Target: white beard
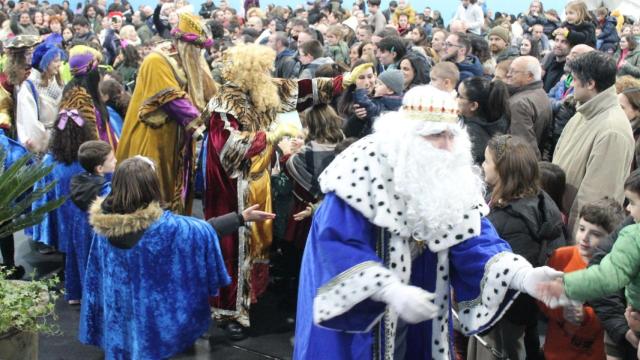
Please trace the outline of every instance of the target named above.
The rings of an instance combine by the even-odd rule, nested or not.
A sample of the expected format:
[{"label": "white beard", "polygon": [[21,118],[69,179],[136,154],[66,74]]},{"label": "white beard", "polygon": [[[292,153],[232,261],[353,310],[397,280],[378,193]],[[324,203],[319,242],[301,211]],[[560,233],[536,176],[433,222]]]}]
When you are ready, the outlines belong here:
[{"label": "white beard", "polygon": [[[470,148],[471,144],[466,131],[456,124],[449,124],[422,122],[414,120],[391,119],[383,117],[376,122],[377,135],[384,134],[385,150],[389,164],[393,169],[393,182],[395,191],[402,197],[406,204],[406,220],[413,236],[418,239],[427,239],[434,234],[445,232],[463,221],[465,213],[483,201],[484,184],[480,175],[480,169],[473,165]],[[434,134],[442,131],[443,127],[455,133],[454,148],[452,152],[436,149],[420,135]],[[393,126],[387,126],[381,122],[391,121]]]}]

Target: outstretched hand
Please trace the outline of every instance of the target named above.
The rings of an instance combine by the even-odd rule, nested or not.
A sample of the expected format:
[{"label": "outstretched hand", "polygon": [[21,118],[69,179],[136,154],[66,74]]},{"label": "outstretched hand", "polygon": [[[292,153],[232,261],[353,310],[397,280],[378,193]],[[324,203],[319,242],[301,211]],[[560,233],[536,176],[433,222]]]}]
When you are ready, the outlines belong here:
[{"label": "outstretched hand", "polygon": [[257,203],[245,209],[242,213],[242,216],[245,222],[261,222],[267,220],[274,219],[276,215],[275,214],[257,210],[259,206]]},{"label": "outstretched hand", "polygon": [[574,305],[578,303],[570,300],[569,300],[565,293],[563,284],[562,279],[558,278],[554,280],[541,282],[537,284],[537,288],[536,290],[539,296],[540,297],[536,296],[540,301],[544,302],[546,306],[553,309],[561,306]]},{"label": "outstretched hand", "polygon": [[293,219],[296,221],[301,221],[313,215],[313,209],[311,205],[308,205],[304,210],[293,215]]}]

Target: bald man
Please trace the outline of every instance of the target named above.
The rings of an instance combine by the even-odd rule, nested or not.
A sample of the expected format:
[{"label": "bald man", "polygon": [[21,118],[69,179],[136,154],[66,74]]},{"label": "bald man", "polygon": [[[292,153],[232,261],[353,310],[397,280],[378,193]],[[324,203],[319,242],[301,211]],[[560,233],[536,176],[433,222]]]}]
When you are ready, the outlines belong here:
[{"label": "bald man", "polygon": [[509,101],[511,113],[511,123],[509,131],[512,135],[520,136],[527,141],[540,159],[546,142],[549,140],[553,114],[550,101],[543,88],[541,65],[537,58],[530,56],[524,56],[514,59],[509,68],[507,75],[507,82],[511,88],[511,97]]}]

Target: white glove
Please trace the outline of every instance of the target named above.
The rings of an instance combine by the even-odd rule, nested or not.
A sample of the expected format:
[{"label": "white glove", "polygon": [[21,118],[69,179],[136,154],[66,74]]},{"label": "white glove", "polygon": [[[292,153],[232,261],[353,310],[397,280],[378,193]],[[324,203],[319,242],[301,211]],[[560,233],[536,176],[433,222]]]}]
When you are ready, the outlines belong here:
[{"label": "white glove", "polygon": [[430,300],[434,300],[435,295],[420,288],[414,286],[404,285],[399,282],[395,282],[386,286],[371,296],[373,300],[385,302],[398,314],[401,319],[408,323],[413,324],[419,323],[431,319],[437,315],[438,307]]},{"label": "white glove", "polygon": [[514,275],[510,284],[510,288],[526,293],[535,298],[546,303],[550,302],[550,299],[545,299],[537,288],[538,284],[555,280],[555,279],[563,276],[563,272],[558,271],[547,266],[534,268],[530,267],[520,268]]}]

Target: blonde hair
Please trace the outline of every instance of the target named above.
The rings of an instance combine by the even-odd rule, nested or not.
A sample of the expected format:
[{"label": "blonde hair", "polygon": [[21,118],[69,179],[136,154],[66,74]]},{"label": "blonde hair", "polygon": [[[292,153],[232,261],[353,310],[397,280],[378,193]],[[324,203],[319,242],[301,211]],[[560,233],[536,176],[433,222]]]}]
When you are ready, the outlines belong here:
[{"label": "blonde hair", "polygon": [[119,32],[120,38],[122,38],[128,40],[129,40],[129,35],[132,34],[136,34],[137,37],[137,33],[134,26],[132,25],[126,25],[122,27]]},{"label": "blonde hair", "polygon": [[276,54],[271,48],[262,45],[252,44],[239,44],[227,50],[225,56],[225,65],[222,73],[225,80],[230,81],[249,93],[252,104],[258,112],[265,113],[279,108],[281,102],[278,94],[278,90],[271,78],[270,73],[273,68]]},{"label": "blonde hair", "polygon": [[333,25],[329,27],[326,32],[327,36],[329,34],[335,35],[341,42],[343,40],[344,32],[344,31],[340,25]]},{"label": "blonde hair", "polygon": [[638,79],[630,75],[623,75],[625,76],[618,77],[616,80],[615,86],[616,88],[616,92],[619,94],[626,90],[630,88],[640,88],[640,79]]},{"label": "blonde hair", "polygon": [[589,14],[587,6],[584,1],[580,0],[573,0],[568,3],[565,7],[565,12],[568,10],[574,10],[577,14],[578,18],[575,24],[577,25],[587,21],[591,21],[591,17]]},{"label": "blonde hair", "polygon": [[448,79],[455,85],[459,80],[460,74],[458,69],[456,65],[450,62],[441,62],[434,65],[431,70],[430,73],[438,76],[444,79]]}]

